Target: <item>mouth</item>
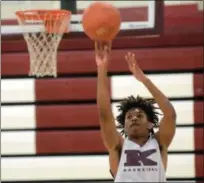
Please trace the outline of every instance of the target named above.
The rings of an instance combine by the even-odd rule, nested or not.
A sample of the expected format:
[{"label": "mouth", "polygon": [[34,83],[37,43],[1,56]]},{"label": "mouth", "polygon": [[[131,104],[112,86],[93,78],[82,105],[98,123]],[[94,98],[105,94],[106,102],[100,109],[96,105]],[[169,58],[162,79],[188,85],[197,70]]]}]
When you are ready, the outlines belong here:
[{"label": "mouth", "polygon": [[130,126],[130,127],[139,126],[141,126],[137,123],[132,123]]}]

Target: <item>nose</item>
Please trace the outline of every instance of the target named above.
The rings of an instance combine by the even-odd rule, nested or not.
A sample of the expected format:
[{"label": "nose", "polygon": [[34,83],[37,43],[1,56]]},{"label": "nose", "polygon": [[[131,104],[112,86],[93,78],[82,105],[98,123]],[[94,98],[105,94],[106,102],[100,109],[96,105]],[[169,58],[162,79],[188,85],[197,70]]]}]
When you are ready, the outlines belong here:
[{"label": "nose", "polygon": [[137,116],[133,116],[135,117],[132,117],[131,121],[131,125],[139,125],[138,119]]},{"label": "nose", "polygon": [[133,116],[132,119],[132,121],[137,121],[138,120],[137,116]]}]

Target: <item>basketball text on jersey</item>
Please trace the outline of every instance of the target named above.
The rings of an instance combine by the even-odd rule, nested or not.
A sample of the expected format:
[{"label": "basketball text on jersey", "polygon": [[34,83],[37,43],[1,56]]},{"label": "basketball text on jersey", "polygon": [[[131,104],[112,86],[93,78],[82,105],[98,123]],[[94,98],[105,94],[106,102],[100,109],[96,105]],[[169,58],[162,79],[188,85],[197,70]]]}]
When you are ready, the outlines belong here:
[{"label": "basketball text on jersey", "polygon": [[[154,171],[158,171],[157,167],[151,167],[151,168],[148,166],[157,166],[158,163],[157,162],[150,159],[148,157],[153,154],[156,153],[157,150],[155,149],[151,149],[149,150],[144,151],[134,150],[125,150],[124,152],[126,155],[126,162],[124,163],[124,167],[123,171],[126,172],[143,172],[148,171],[146,172]],[[144,167],[147,166],[149,167]],[[135,168],[130,168],[133,167]]]},{"label": "basketball text on jersey", "polygon": [[148,155],[149,156],[155,153],[156,153],[156,149],[151,149],[149,150],[144,151],[134,150],[126,150],[124,151],[126,155],[126,163],[125,161],[124,166],[142,166],[140,165],[149,166],[153,166],[157,165],[157,162],[154,161],[150,159],[148,159]]}]

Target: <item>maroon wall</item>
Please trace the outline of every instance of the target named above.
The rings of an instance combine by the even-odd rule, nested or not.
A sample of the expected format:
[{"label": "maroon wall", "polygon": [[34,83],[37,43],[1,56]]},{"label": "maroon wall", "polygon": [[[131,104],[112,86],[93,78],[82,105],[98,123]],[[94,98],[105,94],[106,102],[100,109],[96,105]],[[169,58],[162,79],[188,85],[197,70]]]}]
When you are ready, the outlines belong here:
[{"label": "maroon wall", "polygon": [[[37,132],[37,154],[78,153],[101,153],[106,152],[100,137],[96,104],[82,103],[85,101],[95,101],[96,97],[96,67],[94,61],[93,43],[88,38],[78,39],[73,39],[67,36],[62,41],[59,48],[58,63],[58,71],[60,76],[64,76],[64,78],[36,80],[36,101],[64,101],[66,100],[78,102],[78,103],[67,105],[58,104],[47,106],[38,105],[36,110],[37,114],[37,128],[52,128],[54,131],[43,131]],[[132,38],[117,38],[113,44],[113,60],[110,66],[110,70],[111,74],[127,73],[128,69],[123,60],[124,55],[127,51],[131,51],[135,52],[143,70],[150,72],[184,72],[188,71],[194,73],[194,99],[194,105],[195,125],[201,126],[195,128],[195,150],[204,150],[204,118],[203,114],[204,102],[200,98],[204,95],[203,88],[204,87],[203,80],[204,74],[200,71],[204,68],[203,57],[203,41],[204,37],[203,30],[203,12],[199,12],[196,6],[192,5],[187,5],[183,6],[170,6],[165,8],[165,23],[164,34],[159,37],[154,37],[140,38],[136,37]],[[22,37],[15,37],[11,38],[2,36],[2,77],[19,77],[27,75],[29,66],[29,58],[26,44]],[[204,176],[203,160],[204,161],[203,155],[195,155],[196,159],[196,177]],[[80,128],[79,132],[72,129],[67,129],[67,131],[61,131],[57,128]],[[75,78],[67,76],[73,74],[82,74],[83,76]],[[133,9],[123,9],[123,13],[128,15]],[[89,74],[94,77],[86,78],[83,74]],[[79,146],[77,144],[81,142],[82,138],[84,142]],[[83,90],[83,95],[80,94]]]}]

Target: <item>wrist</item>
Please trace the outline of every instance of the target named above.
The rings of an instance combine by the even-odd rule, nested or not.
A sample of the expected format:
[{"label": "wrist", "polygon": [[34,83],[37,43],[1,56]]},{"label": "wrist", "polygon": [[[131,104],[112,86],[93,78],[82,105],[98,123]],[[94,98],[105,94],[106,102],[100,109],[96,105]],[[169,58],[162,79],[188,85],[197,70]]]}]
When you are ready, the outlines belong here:
[{"label": "wrist", "polygon": [[97,71],[101,73],[102,72],[107,72],[107,67],[105,66],[98,66],[97,69]]},{"label": "wrist", "polygon": [[150,80],[148,77],[144,76],[141,80],[141,81],[144,85],[148,83]]},{"label": "wrist", "polygon": [[149,81],[149,78],[145,75],[139,76],[139,77],[134,74],[134,77],[141,82],[144,83]]},{"label": "wrist", "polygon": [[99,76],[102,76],[107,75],[108,72],[106,67],[98,67],[97,70]]}]

